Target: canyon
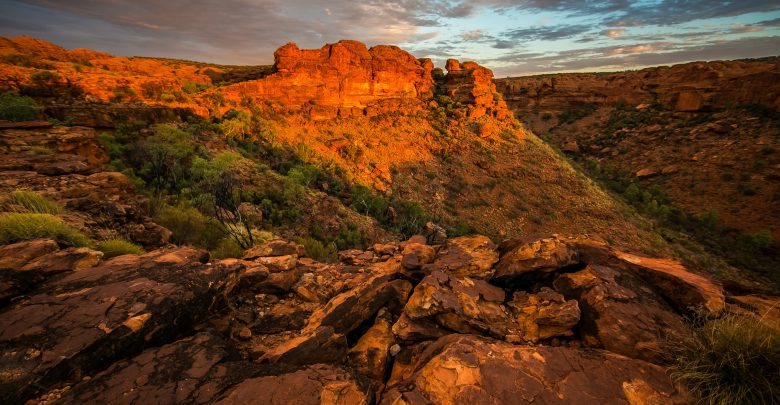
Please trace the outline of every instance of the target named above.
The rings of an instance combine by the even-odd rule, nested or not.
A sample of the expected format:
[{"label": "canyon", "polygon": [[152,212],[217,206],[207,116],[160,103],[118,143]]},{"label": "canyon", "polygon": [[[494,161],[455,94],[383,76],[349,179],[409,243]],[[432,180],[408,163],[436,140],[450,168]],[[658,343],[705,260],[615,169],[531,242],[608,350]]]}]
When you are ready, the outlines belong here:
[{"label": "canyon", "polygon": [[[32,38],[0,38],[0,83],[14,108],[1,111],[14,119],[0,121],[0,392],[8,403],[389,404],[523,403],[694,404],[698,393],[670,374],[685,348],[707,322],[736,317],[775,337],[780,329],[776,273],[740,268],[690,235],[674,233],[582,169],[586,157],[624,168],[638,185],[656,181],[674,203],[689,209],[720,197],[711,193],[688,201],[675,191],[681,176],[710,161],[725,142],[773,147],[778,142],[773,120],[765,117],[730,126],[748,104],[778,110],[777,65],[771,61],[721,62],[606,75],[580,74],[501,79],[476,62],[449,59],[443,70],[394,46],[373,46],[346,40],[309,50],[290,42],[276,50],[274,66],[227,66],[166,59],[117,57],[88,50],[69,50]],[[620,142],[606,146],[594,141],[613,114],[634,114],[654,113],[621,130]],[[745,233],[773,226],[772,201],[733,214],[746,218]],[[751,173],[767,182],[751,197],[764,198],[776,188],[774,155],[766,155],[767,164]],[[714,118],[661,136],[647,127],[697,118]],[[667,153],[663,143],[672,137],[696,139],[698,161],[688,149]],[[773,247],[761,245],[748,252],[765,254]],[[123,248],[106,249],[108,241],[121,241]],[[738,148],[723,155],[737,163]]]}]

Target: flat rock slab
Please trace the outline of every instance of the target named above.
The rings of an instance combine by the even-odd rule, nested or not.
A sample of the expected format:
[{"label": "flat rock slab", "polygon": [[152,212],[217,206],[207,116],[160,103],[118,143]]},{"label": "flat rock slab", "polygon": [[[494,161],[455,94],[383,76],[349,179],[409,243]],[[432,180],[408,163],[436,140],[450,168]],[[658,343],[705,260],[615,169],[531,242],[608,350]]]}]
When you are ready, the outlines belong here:
[{"label": "flat rock slab", "polygon": [[188,248],[158,251],[141,256],[130,255],[120,256],[95,267],[82,269],[42,284],[28,296],[3,309],[0,316],[0,394],[8,403],[20,403],[36,393],[40,387],[47,387],[96,372],[114,361],[136,353],[151,345],[165,343],[205,316],[210,309],[237,281],[244,266],[225,264],[203,264],[207,256],[203,251]]},{"label": "flat rock slab", "polygon": [[689,399],[677,391],[662,368],[639,360],[629,359],[606,351],[548,347],[519,346],[468,335],[449,335],[430,345],[420,354],[410,377],[400,382],[392,382],[383,395],[380,404],[467,404],[471,405],[494,404],[674,404],[690,403]]},{"label": "flat rock slab", "polygon": [[225,341],[219,336],[209,332],[202,332],[195,335],[161,347],[149,349],[130,359],[117,362],[87,381],[76,385],[60,398],[60,403],[109,404],[160,404],[203,403],[209,402],[226,387],[242,367],[235,363],[223,363],[228,357]]},{"label": "flat rock slab", "polygon": [[306,405],[366,405],[374,403],[374,396],[371,384],[364,379],[356,377],[349,372],[341,368],[328,365],[317,364],[297,371],[276,376],[267,376],[254,378],[246,380],[236,386],[221,400],[216,403],[222,405],[247,405],[251,404],[266,405],[285,405],[289,404]]}]

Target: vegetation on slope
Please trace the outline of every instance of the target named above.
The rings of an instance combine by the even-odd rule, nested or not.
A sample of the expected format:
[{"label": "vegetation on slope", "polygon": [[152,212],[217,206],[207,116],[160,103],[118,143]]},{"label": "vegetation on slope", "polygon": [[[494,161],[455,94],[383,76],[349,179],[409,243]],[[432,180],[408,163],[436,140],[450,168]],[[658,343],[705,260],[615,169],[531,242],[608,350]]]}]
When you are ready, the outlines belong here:
[{"label": "vegetation on slope", "polygon": [[687,337],[674,355],[674,365],[672,369],[672,377],[683,383],[700,399],[701,403],[716,405],[735,404],[767,404],[776,403],[780,396],[780,331],[756,316],[729,314],[717,319],[699,319],[691,336]]}]

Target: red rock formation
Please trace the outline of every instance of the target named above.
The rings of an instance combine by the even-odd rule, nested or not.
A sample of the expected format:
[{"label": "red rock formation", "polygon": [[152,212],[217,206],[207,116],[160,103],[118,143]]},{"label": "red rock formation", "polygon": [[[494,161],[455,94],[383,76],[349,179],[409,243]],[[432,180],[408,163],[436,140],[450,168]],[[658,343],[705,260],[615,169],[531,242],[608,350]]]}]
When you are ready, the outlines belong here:
[{"label": "red rock formation", "polygon": [[696,62],[665,67],[650,68],[637,71],[606,74],[580,73],[516,77],[496,80],[498,90],[516,113],[527,114],[536,109],[547,111],[563,111],[577,103],[613,104],[624,101],[632,105],[657,101],[669,108],[684,112],[689,112],[719,109],[731,105],[755,103],[771,105],[780,110],[780,65],[771,62],[717,61],[713,62]]},{"label": "red rock formation", "polygon": [[469,106],[469,117],[478,118],[487,114],[501,119],[511,115],[507,109],[506,104],[493,83],[493,74],[491,70],[470,61],[461,63],[454,59],[449,59],[446,64],[447,74],[444,79],[444,91],[455,101]]},{"label": "red rock formation", "polygon": [[343,40],[333,44],[328,44],[319,49],[303,50],[291,42],[275,51],[275,73],[262,79],[237,84],[220,89],[227,99],[241,100],[246,97],[278,103],[289,107],[307,109],[316,118],[326,118],[362,114],[364,108],[383,99],[413,98],[430,96],[433,85],[431,74],[434,65],[427,59],[419,60],[397,47],[381,45],[367,49],[365,45],[356,41]]}]

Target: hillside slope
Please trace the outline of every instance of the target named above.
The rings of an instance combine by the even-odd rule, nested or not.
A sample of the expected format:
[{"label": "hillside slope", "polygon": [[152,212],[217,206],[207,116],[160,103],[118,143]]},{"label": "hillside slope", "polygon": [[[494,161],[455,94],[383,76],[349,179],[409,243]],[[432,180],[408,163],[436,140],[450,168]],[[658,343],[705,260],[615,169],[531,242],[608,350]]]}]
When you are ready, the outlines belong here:
[{"label": "hillside slope", "polygon": [[[724,242],[713,247],[717,250],[730,250],[746,241],[757,244],[763,252],[752,253],[776,258],[780,239],[780,80],[780,65],[774,57],[759,60],[700,62],[628,72],[603,74],[567,74],[520,77],[496,80],[497,86],[520,121],[584,166],[590,175],[601,178],[638,205],[653,202],[671,208],[674,225],[702,235],[700,239],[722,238]],[[780,264],[775,261],[764,263],[746,263],[748,267],[762,266],[769,268]],[[650,209],[652,216],[669,219],[665,210]],[[651,194],[650,201],[641,195],[646,191]]]},{"label": "hillside slope", "polygon": [[[275,65],[243,82],[215,82],[214,72],[252,71],[190,62],[142,58],[116,58],[102,53],[70,51],[29,38],[5,39],[0,53],[5,54],[0,74],[6,86],[36,98],[44,113],[66,122],[96,127],[121,127],[140,120],[146,124],[180,121],[179,127],[216,151],[222,148],[232,149],[284,176],[293,168],[284,160],[294,159],[303,169],[320,172],[302,180],[307,188],[328,194],[358,213],[368,215],[407,236],[422,230],[428,220],[445,228],[452,236],[477,231],[498,238],[510,238],[532,234],[565,232],[598,238],[619,246],[649,254],[675,256],[728,273],[730,268],[702,253],[694,242],[670,243],[656,232],[654,225],[571,166],[565,158],[515,121],[492,80],[492,72],[473,62],[447,61],[446,72],[433,66],[429,60],[415,58],[397,47],[380,46],[369,49],[357,41],[343,41],[313,50],[301,50],[291,43],[277,50]],[[133,163],[119,155],[121,167],[141,173],[143,161],[138,155]],[[128,145],[141,141],[150,133],[144,129],[124,137]],[[252,205],[268,199],[261,193],[244,201]],[[290,212],[265,208],[266,225],[273,212]],[[360,187],[369,186],[368,198]]]}]

